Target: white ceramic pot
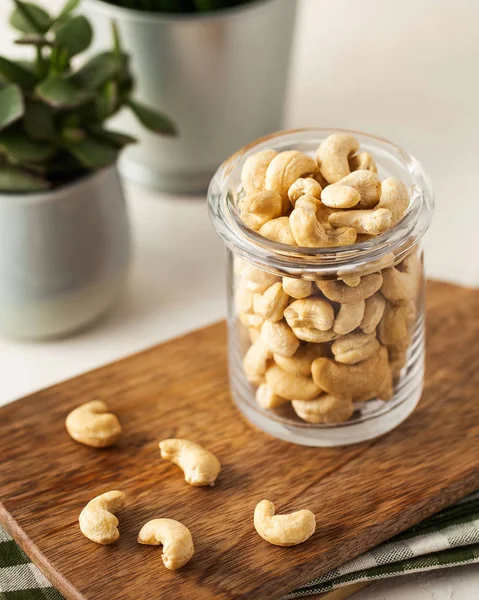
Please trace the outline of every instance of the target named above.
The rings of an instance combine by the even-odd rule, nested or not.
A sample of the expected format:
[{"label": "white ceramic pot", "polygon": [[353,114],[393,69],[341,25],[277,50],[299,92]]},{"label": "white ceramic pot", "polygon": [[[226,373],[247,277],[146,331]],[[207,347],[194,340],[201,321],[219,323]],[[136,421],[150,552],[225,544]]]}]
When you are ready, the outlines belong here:
[{"label": "white ceramic pot", "polygon": [[120,170],[126,177],[167,191],[181,193],[205,191],[217,166],[238,148],[257,138],[281,128],[297,0],[256,0],[238,7],[203,15],[172,15],[146,12],[123,8],[98,0],[83,0],[82,7],[94,26],[95,33],[93,51],[111,47],[111,19],[117,23],[124,47],[131,57],[131,66],[136,82],[135,98],[160,110],[173,119],[179,130],[178,138],[155,135],[145,130],[129,112],[125,111],[117,118],[115,126],[120,130],[126,130],[139,139],[141,143],[128,147],[122,154]]},{"label": "white ceramic pot", "polygon": [[0,194],[0,333],[7,336],[36,339],[60,336],[81,329],[104,313],[117,298],[123,286],[130,256],[130,234],[122,187],[116,167],[110,167],[57,190],[38,193],[20,194]]}]

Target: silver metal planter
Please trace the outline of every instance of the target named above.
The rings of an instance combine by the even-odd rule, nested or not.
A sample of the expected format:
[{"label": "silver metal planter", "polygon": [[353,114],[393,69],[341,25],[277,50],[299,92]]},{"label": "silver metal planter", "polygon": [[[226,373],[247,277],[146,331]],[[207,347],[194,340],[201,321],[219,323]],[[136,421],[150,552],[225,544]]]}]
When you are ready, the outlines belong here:
[{"label": "silver metal planter", "polygon": [[179,138],[167,138],[147,132],[129,113],[118,116],[115,125],[127,130],[142,141],[124,151],[120,164],[121,173],[131,179],[169,191],[183,193],[204,191],[217,166],[236,149],[261,136],[281,128],[283,110],[296,8],[296,0],[260,0],[235,8],[204,16],[178,15],[170,16],[121,8],[99,0],[84,0],[82,7],[92,21],[95,31],[94,49],[111,47],[110,20],[116,19],[125,48],[131,54],[132,69],[136,76],[138,99],[164,112],[178,125]]},{"label": "silver metal planter", "polygon": [[23,194],[0,194],[0,333],[8,336],[37,339],[59,336],[82,328],[104,313],[117,298],[123,286],[130,258],[130,238],[128,220],[120,181],[116,167],[110,167],[60,189],[47,192]]}]

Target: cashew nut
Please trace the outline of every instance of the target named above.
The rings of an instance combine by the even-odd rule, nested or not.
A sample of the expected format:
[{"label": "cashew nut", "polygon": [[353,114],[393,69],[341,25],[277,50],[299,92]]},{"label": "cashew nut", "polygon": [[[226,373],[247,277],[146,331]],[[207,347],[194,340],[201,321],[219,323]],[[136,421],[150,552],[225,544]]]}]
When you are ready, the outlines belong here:
[{"label": "cashew nut", "polygon": [[333,354],[336,361],[345,364],[355,364],[367,359],[375,353],[379,348],[379,343],[374,333],[369,334],[361,333],[351,333],[333,342],[331,348]]},{"label": "cashew nut", "polygon": [[381,196],[379,202],[376,207],[378,209],[382,208],[387,209],[392,213],[392,221],[391,226],[395,225],[400,221],[407,211],[409,204],[409,195],[406,187],[400,180],[391,177],[382,181],[381,186]]},{"label": "cashew nut", "polygon": [[304,542],[312,536],[316,528],[316,522],[314,514],[309,510],[301,510],[289,514],[279,515],[275,515],[275,507],[273,503],[267,500],[263,500],[257,504],[254,513],[254,526],[258,534],[266,541],[274,545],[283,546],[293,546]]},{"label": "cashew nut", "polygon": [[416,299],[421,281],[421,264],[420,259],[417,253],[413,251],[405,258],[399,266],[403,270],[393,267],[383,270],[383,283],[381,287],[381,292],[386,298],[392,302],[405,302]]},{"label": "cashew nut", "polygon": [[377,235],[386,231],[392,227],[392,214],[388,209],[380,208],[376,208],[372,210],[358,210],[335,212],[329,216],[329,222],[331,226],[336,228],[353,227],[358,234],[365,234]]},{"label": "cashew nut", "polygon": [[317,281],[316,284],[322,293],[330,300],[343,304],[360,301],[368,298],[378,291],[382,283],[382,275],[379,273],[372,273],[361,278],[360,284],[355,287],[351,287],[340,281]]},{"label": "cashew nut", "polygon": [[305,298],[311,295],[313,289],[311,281],[287,277],[283,277],[283,290],[290,296],[296,299],[300,299]]},{"label": "cashew nut", "polygon": [[265,319],[262,316],[251,313],[239,313],[238,316],[240,322],[245,326],[250,328],[260,329]]},{"label": "cashew nut", "polygon": [[331,229],[326,229],[319,221],[313,205],[299,205],[300,201],[298,199],[289,219],[292,234],[296,242],[299,246],[312,247],[334,247],[352,244],[355,242],[357,234],[355,229],[351,228]]},{"label": "cashew nut", "polygon": [[377,205],[381,195],[381,183],[376,173],[370,170],[356,170],[343,178],[334,185],[348,186],[354,188],[360,195],[360,200],[357,204],[357,209],[370,209]]},{"label": "cashew nut", "polygon": [[346,277],[342,277],[340,278],[347,286],[352,287],[357,287],[360,283],[362,278],[358,275],[351,275],[353,276]]},{"label": "cashew nut", "polygon": [[263,383],[257,388],[256,395],[256,400],[261,407],[267,409],[271,409],[281,405],[289,401],[275,393],[273,389],[267,384]]},{"label": "cashew nut", "polygon": [[267,167],[265,181],[265,189],[277,191],[281,196],[283,200],[283,210],[287,210],[291,205],[288,195],[288,191],[291,185],[298,179],[315,173],[317,169],[317,165],[314,159],[307,155],[295,150],[291,150],[282,152],[276,155]]},{"label": "cashew nut", "polygon": [[235,306],[238,313],[249,313],[253,311],[254,293],[248,289],[247,280],[243,278],[241,278],[236,289],[235,296]]},{"label": "cashew nut", "polygon": [[405,365],[407,361],[408,354],[408,350],[410,342],[409,336],[395,344],[388,347],[389,362],[392,373],[393,378],[396,379],[400,374],[402,369]]},{"label": "cashew nut", "polygon": [[320,171],[324,178],[331,184],[335,183],[350,173],[350,169],[348,161],[349,156],[359,150],[359,144],[356,138],[351,135],[347,134],[336,133],[329,136],[323,141],[317,150],[317,157]]},{"label": "cashew nut", "polygon": [[172,519],[163,518],[150,520],[142,527],[138,535],[138,541],[140,544],[153,545],[163,545],[162,560],[166,568],[173,570],[179,569],[188,563],[193,556],[194,552],[193,540],[189,529],[181,523]]},{"label": "cashew nut", "polygon": [[254,309],[255,313],[260,315],[265,319],[275,322],[281,320],[283,316],[285,308],[288,306],[289,296],[284,291],[281,283],[277,282],[267,289],[262,295],[256,294],[254,297]]},{"label": "cashew nut", "polygon": [[321,390],[310,377],[303,377],[291,374],[283,370],[277,365],[273,365],[266,371],[266,382],[273,390],[278,395],[289,400],[299,399],[300,400],[311,400],[315,398],[320,394]]},{"label": "cashew nut", "polygon": [[[262,293],[268,287],[272,285],[278,281],[280,281],[279,277],[265,271],[254,266],[248,263],[242,270],[242,276],[249,282],[263,285],[267,286],[260,292]],[[247,288],[256,293],[258,293],[257,289],[253,289],[248,284]]]},{"label": "cashew nut", "polygon": [[360,300],[358,301],[345,304],[341,304],[338,314],[335,319],[333,328],[335,332],[343,335],[349,333],[358,327],[363,319],[365,308],[365,300]]},{"label": "cashew nut", "polygon": [[261,336],[257,341],[252,344],[246,353],[243,359],[243,370],[248,381],[254,384],[258,385],[262,383],[265,375],[269,359],[272,358],[272,353],[267,346]]},{"label": "cashew nut", "polygon": [[260,339],[261,335],[261,327],[248,327],[248,333],[250,341],[253,344]]},{"label": "cashew nut", "polygon": [[265,346],[271,353],[281,355],[287,357],[293,356],[299,346],[300,342],[294,334],[291,329],[285,321],[273,322],[269,321],[265,321],[261,329],[261,339]]},{"label": "cashew nut", "polygon": [[243,166],[241,176],[241,183],[246,194],[252,194],[265,190],[265,182],[266,170],[273,158],[277,155],[276,151],[269,149],[254,154],[246,160]]},{"label": "cashew nut", "polygon": [[289,217],[286,216],[273,219],[267,222],[259,229],[259,233],[266,238],[276,242],[293,246],[297,245],[291,230]]},{"label": "cashew nut", "polygon": [[358,204],[361,199],[359,192],[349,185],[334,184],[329,186],[322,191],[321,196],[321,200],[326,207],[337,208],[350,208]]},{"label": "cashew nut", "polygon": [[381,343],[390,346],[402,341],[403,340],[408,337],[409,330],[408,323],[408,305],[402,304],[395,305],[386,300],[384,313],[378,327],[378,336]]},{"label": "cashew nut", "polygon": [[298,199],[304,195],[312,196],[313,197],[319,199],[322,191],[321,183],[310,177],[308,178],[298,178],[290,187],[288,191],[288,196],[293,206]]},{"label": "cashew nut", "polygon": [[340,335],[332,329],[326,331],[322,331],[314,328],[302,327],[298,327],[293,329],[294,335],[300,340],[316,344],[328,342],[337,339]]},{"label": "cashew nut", "polygon": [[317,329],[321,331],[328,331],[333,326],[334,320],[334,310],[330,303],[321,298],[310,297],[304,299],[296,300],[290,304],[288,308],[284,311],[284,316],[288,324],[292,328],[299,328],[303,327]]},{"label": "cashew nut", "polygon": [[365,334],[370,334],[374,332],[383,315],[385,306],[385,300],[381,293],[377,292],[365,300],[365,309],[363,318],[360,324],[360,327]]},{"label": "cashew nut", "polygon": [[296,352],[292,357],[285,357],[275,354],[273,356],[275,363],[285,371],[294,375],[305,377],[311,377],[311,366],[313,361],[317,358],[328,355],[329,351],[327,344],[311,343],[307,343],[307,344],[300,346]]},{"label": "cashew nut", "polygon": [[282,212],[282,200],[280,195],[276,192],[269,190],[264,190],[243,198],[240,203],[240,213],[243,220],[251,229],[258,230],[268,221],[280,216]]},{"label": "cashew nut", "polygon": [[213,486],[221,468],[221,464],[215,455],[198,444],[185,439],[175,438],[172,438],[159,441],[159,447],[161,451],[161,457],[172,462],[182,469],[184,473],[186,482],[194,486]]},{"label": "cashew nut", "polygon": [[368,358],[356,364],[350,365],[342,364],[331,359],[322,357],[315,360],[312,364],[312,372],[313,380],[319,388],[334,396],[345,397],[363,401],[377,397],[391,382],[391,373],[388,361],[388,353],[386,347],[381,346],[378,350]]},{"label": "cashew nut", "polygon": [[292,400],[292,406],[296,414],[302,419],[308,422],[317,424],[320,423],[333,424],[347,421],[352,415],[354,411],[354,406],[350,398],[342,398],[333,396],[329,394],[323,394],[315,399],[310,401]]},{"label": "cashew nut", "polygon": [[351,171],[362,170],[368,170],[377,173],[378,171],[377,166],[374,159],[370,153],[366,152],[361,152],[349,157],[349,164]]},{"label": "cashew nut", "polygon": [[117,417],[112,413],[108,412],[108,407],[106,403],[102,401],[90,401],[78,407],[69,413],[66,419],[65,425],[70,436],[76,441],[89,446],[98,448],[110,446],[116,443],[122,432],[122,428]]},{"label": "cashew nut", "polygon": [[81,512],[79,518],[79,524],[81,532],[90,540],[99,544],[106,545],[115,542],[120,536],[118,529],[118,520],[114,514],[125,505],[126,497],[124,493],[115,489],[102,494],[92,499],[84,508]]}]

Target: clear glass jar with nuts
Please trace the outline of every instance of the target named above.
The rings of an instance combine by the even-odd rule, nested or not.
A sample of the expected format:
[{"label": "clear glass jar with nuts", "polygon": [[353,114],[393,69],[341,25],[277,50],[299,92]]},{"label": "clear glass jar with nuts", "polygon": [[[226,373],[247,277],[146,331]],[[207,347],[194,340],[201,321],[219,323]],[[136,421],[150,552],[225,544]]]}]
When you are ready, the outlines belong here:
[{"label": "clear glass jar with nuts", "polygon": [[424,366],[424,274],[421,241],[430,224],[434,203],[432,187],[420,164],[406,152],[386,140],[358,132],[312,129],[278,133],[257,141],[234,154],[217,170],[209,189],[209,209],[214,226],[228,248],[229,328],[229,359],[232,396],[241,411],[256,426],[274,436],[294,443],[316,446],[344,445],[374,438],[394,428],[413,411],[422,393]]}]

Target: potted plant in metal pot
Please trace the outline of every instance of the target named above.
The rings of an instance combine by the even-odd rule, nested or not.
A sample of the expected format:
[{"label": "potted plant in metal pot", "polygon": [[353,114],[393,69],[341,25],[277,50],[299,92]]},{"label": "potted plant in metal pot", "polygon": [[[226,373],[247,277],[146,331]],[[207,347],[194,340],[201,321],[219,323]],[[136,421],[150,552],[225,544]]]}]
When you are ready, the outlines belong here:
[{"label": "potted plant in metal pot", "polygon": [[236,149],[261,136],[281,128],[283,110],[296,8],[296,0],[83,0],[82,9],[94,19],[97,44],[102,46],[111,18],[116,21],[136,74],[138,98],[169,113],[178,125],[181,135],[174,139],[154,137],[127,114],[120,116],[121,124],[137,137],[141,143],[127,149],[120,162],[120,170],[129,178],[173,192],[196,192],[205,190],[217,165]]},{"label": "potted plant in metal pot", "polygon": [[33,47],[34,60],[24,61],[0,58],[0,332],[8,335],[37,338],[60,335],[84,326],[105,311],[116,298],[124,282],[130,255],[129,229],[122,190],[115,163],[123,147],[135,139],[127,135],[107,129],[104,123],[122,107],[127,106],[145,126],[156,132],[171,134],[174,130],[170,120],[132,99],[133,81],[128,59],[113,28],[113,48],[90,58],[76,69],[72,65],[72,59],[88,48],[92,39],[92,30],[87,18],[72,13],[79,0],[69,0],[59,15],[53,17],[39,6],[16,0],[10,24],[21,33],[16,43]]}]

